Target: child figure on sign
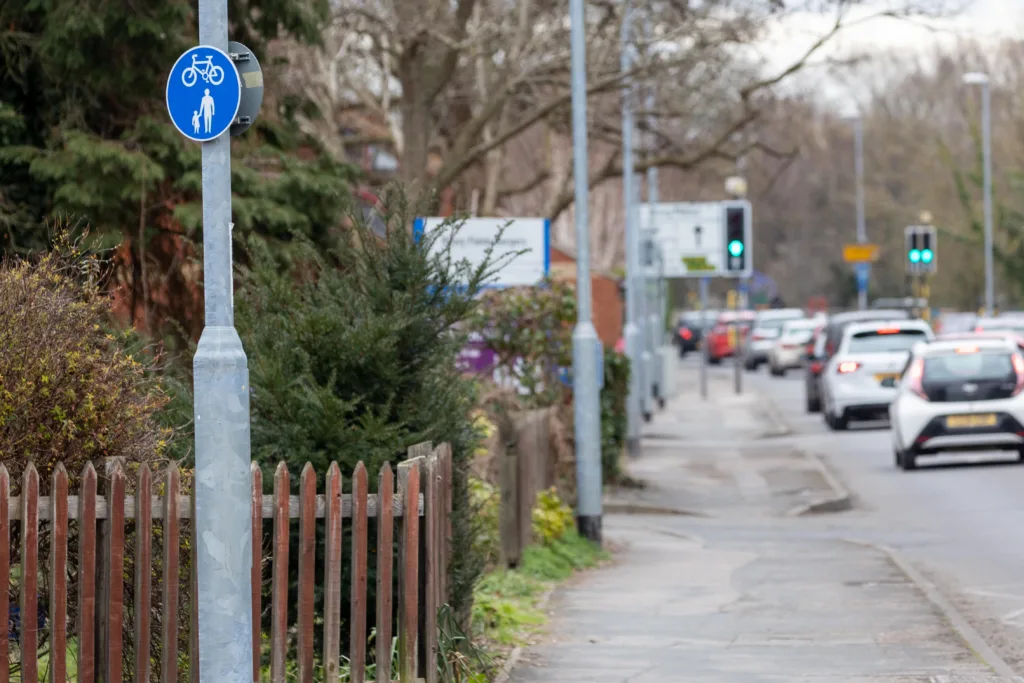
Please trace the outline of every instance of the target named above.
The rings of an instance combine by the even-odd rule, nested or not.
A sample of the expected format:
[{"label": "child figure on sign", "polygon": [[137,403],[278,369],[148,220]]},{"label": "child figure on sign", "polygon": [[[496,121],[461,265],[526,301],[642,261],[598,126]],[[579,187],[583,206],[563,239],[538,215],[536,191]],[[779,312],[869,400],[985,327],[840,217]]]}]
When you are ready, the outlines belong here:
[{"label": "child figure on sign", "polygon": [[198,135],[200,131],[200,114],[198,110],[195,110],[192,119],[192,123],[194,131],[194,134]]}]

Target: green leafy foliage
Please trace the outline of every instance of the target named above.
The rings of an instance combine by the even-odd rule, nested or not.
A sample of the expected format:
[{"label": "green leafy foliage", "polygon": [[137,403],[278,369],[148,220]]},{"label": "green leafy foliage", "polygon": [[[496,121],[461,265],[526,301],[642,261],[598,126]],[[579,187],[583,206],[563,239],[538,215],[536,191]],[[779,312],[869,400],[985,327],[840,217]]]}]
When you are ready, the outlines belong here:
[{"label": "green leafy foliage", "polygon": [[539,493],[532,514],[532,527],[535,540],[543,545],[551,545],[563,537],[574,526],[574,517],[572,509],[562,501],[556,488],[552,488]]},{"label": "green leafy foliage", "polygon": [[537,287],[521,287],[498,290],[488,294],[472,325],[483,334],[489,347],[496,352],[500,367],[526,389],[525,401],[532,407],[544,407],[562,402],[565,390],[558,377],[558,368],[572,366],[572,331],[576,316],[574,289],[569,284],[559,281],[548,281]]},{"label": "green leafy foliage", "polygon": [[630,379],[630,365],[628,357],[611,349],[606,349],[604,355],[604,385],[600,393],[601,415],[601,434],[602,472],[605,483],[616,483],[622,474],[621,461],[626,441],[628,425],[626,406]]}]

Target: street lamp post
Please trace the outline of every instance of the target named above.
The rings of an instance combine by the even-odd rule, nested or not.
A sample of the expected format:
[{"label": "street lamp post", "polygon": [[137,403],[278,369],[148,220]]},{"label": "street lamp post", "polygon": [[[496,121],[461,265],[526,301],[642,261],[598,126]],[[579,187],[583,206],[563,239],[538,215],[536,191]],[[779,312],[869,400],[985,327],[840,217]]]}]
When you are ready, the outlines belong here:
[{"label": "street lamp post", "polygon": [[[863,120],[858,112],[846,117],[853,127],[854,135],[855,191],[856,237],[858,245],[866,243],[864,172],[864,141]],[[861,275],[861,270],[871,267],[867,264],[856,264],[857,269],[858,305],[859,310],[866,310],[868,306],[868,277]]]},{"label": "street lamp post", "polygon": [[[661,349],[664,326],[665,304],[661,296],[663,277],[662,269],[652,270],[654,276],[645,289],[648,297],[647,314],[648,314],[647,343],[651,361],[648,367],[648,388],[645,393],[652,400],[664,401],[663,374]],[[646,96],[646,125],[647,129],[646,152],[649,157],[654,155],[656,143],[654,132],[655,118],[654,112],[655,100],[654,84],[649,84]],[[647,170],[647,202],[649,207],[648,216],[653,217],[659,200],[658,187],[658,169],[652,163]],[[661,258],[660,251],[656,242],[652,248],[652,267],[657,268]],[[645,16],[645,31],[649,39],[653,36],[650,12]],[[652,231],[654,226],[650,225],[647,230]]]},{"label": "street lamp post", "polygon": [[[630,362],[630,389],[627,404],[627,449],[630,456],[635,457],[640,455],[641,416],[645,413],[646,376],[644,336],[642,327],[643,315],[643,296],[639,252],[639,232],[637,228],[636,195],[634,157],[633,85],[631,77],[627,76],[624,86],[622,108],[623,170],[623,200],[625,216],[626,287],[626,322],[624,333],[626,352]],[[632,0],[625,0],[620,40],[621,58],[621,73],[628,74],[632,69]]]},{"label": "street lamp post", "polygon": [[994,308],[993,230],[992,188],[991,167],[991,95],[990,80],[987,74],[976,72],[964,74],[963,82],[968,85],[980,85],[982,90],[982,104],[983,158],[984,225],[985,275],[985,310],[987,315],[992,315]]},{"label": "street lamp post", "polygon": [[577,487],[577,523],[581,536],[599,543],[602,535],[602,481],[600,408],[597,377],[600,343],[592,318],[588,205],[589,199],[587,141],[585,22],[585,0],[570,0],[571,46],[571,87],[574,184],[575,194],[575,221],[577,252],[577,322],[573,334],[573,368]]}]

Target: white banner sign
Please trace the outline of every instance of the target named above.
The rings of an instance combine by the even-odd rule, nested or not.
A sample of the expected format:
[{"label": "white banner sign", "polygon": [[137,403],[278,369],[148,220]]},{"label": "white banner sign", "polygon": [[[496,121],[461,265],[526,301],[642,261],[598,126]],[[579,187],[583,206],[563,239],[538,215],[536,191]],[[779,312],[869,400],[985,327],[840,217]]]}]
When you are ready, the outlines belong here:
[{"label": "white banner sign", "polygon": [[717,277],[725,274],[724,227],[724,214],[721,202],[685,202],[681,203],[659,203],[654,206],[653,216],[650,204],[643,203],[638,207],[641,230],[650,230],[661,250],[665,278]]},{"label": "white banner sign", "polygon": [[[487,250],[504,227],[501,238],[494,246],[492,260],[502,259],[509,254],[526,251],[514,257],[488,281],[487,286],[497,288],[535,285],[548,276],[550,269],[550,220],[541,218],[472,218],[463,221],[451,243],[451,256],[454,263],[465,259],[473,268],[481,265],[485,260]],[[414,233],[417,238],[439,228],[446,219],[437,217],[416,218],[414,222]],[[433,242],[432,251],[437,252],[443,250],[447,243],[447,237],[441,237]]]}]

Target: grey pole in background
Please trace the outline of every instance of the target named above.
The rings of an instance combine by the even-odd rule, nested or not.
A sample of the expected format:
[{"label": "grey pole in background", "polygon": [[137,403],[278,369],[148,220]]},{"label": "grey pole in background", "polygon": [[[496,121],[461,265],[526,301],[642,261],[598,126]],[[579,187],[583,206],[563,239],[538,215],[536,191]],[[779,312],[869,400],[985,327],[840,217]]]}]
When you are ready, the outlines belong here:
[{"label": "grey pole in background", "polygon": [[602,479],[600,407],[597,381],[600,341],[592,322],[592,317],[588,207],[589,198],[587,137],[585,25],[585,0],[570,0],[571,46],[571,85],[575,219],[577,254],[577,322],[573,334],[573,368],[577,487],[577,523],[581,536],[600,543],[602,532]]},{"label": "grey pole in background", "polygon": [[[661,289],[662,271],[659,269],[645,289],[648,290],[647,316],[648,320],[647,348],[651,359],[647,395],[653,400],[662,401],[664,391],[662,386],[663,374],[661,350],[664,326],[664,303],[661,299]],[[656,148],[656,139],[653,131],[656,121],[654,113],[655,99],[655,85],[650,83],[646,95],[646,151],[649,156],[653,156]],[[658,186],[658,169],[651,165],[647,170],[647,200],[649,207],[648,216],[653,217],[659,199]],[[653,35],[650,11],[645,16],[645,32],[649,41]],[[652,250],[652,259],[655,266],[662,260],[655,246]]]},{"label": "grey pole in background", "polygon": [[[857,243],[862,244],[866,243],[865,208],[864,175],[863,140],[863,119],[858,115],[854,120],[856,188],[856,217]],[[858,279],[858,310],[866,310],[868,306],[867,280]],[[861,268],[868,267],[864,264],[857,264]]]},{"label": "grey pole in background", "polygon": [[991,154],[991,101],[990,80],[987,74],[973,72],[963,75],[964,83],[971,85],[980,85],[982,90],[982,120],[983,156],[984,228],[985,274],[985,313],[990,316],[994,314],[993,224]]},{"label": "grey pole in background", "polygon": [[[202,181],[205,324],[194,359],[195,467],[195,504],[199,665],[199,677],[204,682],[249,683],[252,677],[251,546],[250,413],[247,359],[233,322],[233,291],[230,135],[226,134],[202,145]],[[199,42],[228,52],[228,23],[227,0],[199,0]]]},{"label": "grey pole in background", "polygon": [[707,376],[708,370],[708,359],[709,355],[707,339],[709,319],[708,314],[708,278],[700,278],[699,283],[700,302],[702,313],[702,328],[700,368],[700,389],[702,398],[707,399],[708,393],[708,380]]},{"label": "grey pole in background", "polygon": [[[630,389],[627,404],[627,449],[630,456],[635,457],[640,455],[641,420],[646,406],[644,351],[642,328],[642,296],[639,262],[639,235],[637,227],[636,199],[633,140],[634,128],[632,106],[633,91],[632,78],[627,78],[623,91],[622,115],[623,161],[623,190],[626,266],[626,322],[624,333],[626,352],[630,362]],[[632,70],[632,49],[630,43],[632,31],[632,11],[631,0],[624,0],[624,11],[620,35],[621,61],[621,71],[625,74]]]}]

